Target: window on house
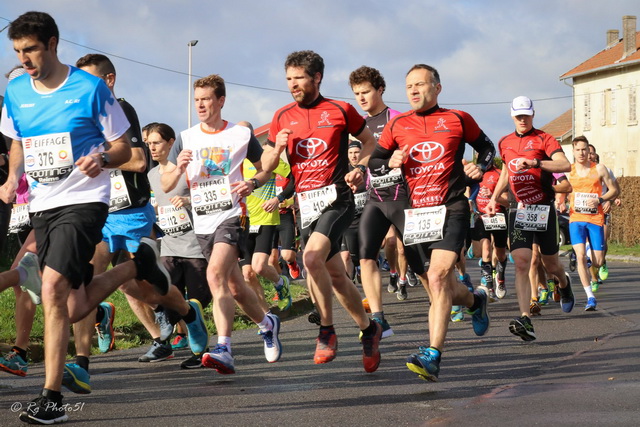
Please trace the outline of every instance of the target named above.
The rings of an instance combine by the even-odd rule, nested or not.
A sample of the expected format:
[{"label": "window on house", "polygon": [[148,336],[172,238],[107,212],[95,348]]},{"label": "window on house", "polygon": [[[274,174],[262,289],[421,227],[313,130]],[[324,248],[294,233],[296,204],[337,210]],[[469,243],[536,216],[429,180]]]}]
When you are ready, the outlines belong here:
[{"label": "window on house", "polygon": [[616,91],[617,90],[613,89],[610,92],[610,124],[612,125],[616,125],[617,123],[617,112],[616,95]]},{"label": "window on house", "polygon": [[600,125],[602,126],[606,126],[607,122],[607,93],[611,91],[609,90],[604,90],[601,94],[600,99],[601,97],[600,108]]},{"label": "window on house", "polygon": [[584,97],[584,126],[583,126],[585,131],[591,130],[591,113],[590,94],[585,94]]},{"label": "window on house", "polygon": [[629,110],[628,125],[638,125],[637,118],[637,108],[636,110],[637,103],[637,99],[636,88],[634,84],[632,84],[629,89]]}]

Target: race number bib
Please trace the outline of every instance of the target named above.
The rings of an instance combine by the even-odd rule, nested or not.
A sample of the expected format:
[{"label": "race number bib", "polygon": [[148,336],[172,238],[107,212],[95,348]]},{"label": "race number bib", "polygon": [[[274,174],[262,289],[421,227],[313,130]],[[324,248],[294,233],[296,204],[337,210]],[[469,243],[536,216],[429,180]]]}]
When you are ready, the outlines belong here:
[{"label": "race number bib", "polygon": [[368,199],[369,193],[367,192],[361,192],[363,193],[358,193],[354,194],[355,206],[355,214],[357,215],[361,214]]},{"label": "race number bib", "polygon": [[24,138],[22,142],[24,154],[24,168],[26,173],[33,179],[41,183],[50,183],[59,181],[67,177],[73,169],[74,163],[70,133],[67,131],[62,133],[48,134],[35,137]]},{"label": "race number bib", "polygon": [[252,234],[258,234],[260,230],[260,225],[250,225],[249,229],[249,233]]},{"label": "race number bib", "polygon": [[164,206],[158,206],[157,213],[158,211],[158,224],[165,234],[171,236],[180,236],[194,229],[193,228],[187,209],[184,207],[177,208],[172,205],[168,205]]},{"label": "race number bib", "polygon": [[22,204],[15,204],[12,209],[11,214],[8,230],[9,233],[15,234],[20,232],[30,225],[30,221],[28,209],[28,203]]},{"label": "race number bib", "polygon": [[484,225],[485,231],[507,230],[506,219],[504,213],[496,213],[493,217],[486,214],[481,216]]},{"label": "race number bib", "polygon": [[330,207],[332,203],[336,200],[337,196],[336,186],[334,184],[314,190],[305,191],[297,194],[298,202],[301,215],[301,228],[306,228],[317,219],[319,218],[324,211]]},{"label": "race number bib", "polygon": [[370,186],[375,189],[377,189],[389,187],[403,183],[403,177],[400,168],[393,168],[388,174],[380,176],[371,176],[370,181]]},{"label": "race number bib", "polygon": [[109,213],[124,209],[130,207],[132,204],[124,178],[124,177],[121,171],[117,169],[110,170],[110,183],[111,187],[110,194]]},{"label": "race number bib", "polygon": [[514,228],[525,231],[546,231],[549,218],[550,206],[548,205],[527,205],[519,204],[515,217]]},{"label": "race number bib", "polygon": [[446,213],[446,206],[429,207],[412,209],[407,209],[404,211],[405,215],[405,228],[403,238],[404,245],[409,245],[442,240]]},{"label": "race number bib", "polygon": [[583,193],[576,192],[574,195],[574,210],[576,213],[589,214],[598,214],[598,207],[590,207],[588,202],[591,200],[597,200],[599,197],[599,195],[595,193]]},{"label": "race number bib", "polygon": [[233,205],[232,199],[232,195],[228,176],[215,176],[215,175],[205,180],[192,183],[191,188],[191,199],[194,212],[198,215],[206,215],[231,209]]}]

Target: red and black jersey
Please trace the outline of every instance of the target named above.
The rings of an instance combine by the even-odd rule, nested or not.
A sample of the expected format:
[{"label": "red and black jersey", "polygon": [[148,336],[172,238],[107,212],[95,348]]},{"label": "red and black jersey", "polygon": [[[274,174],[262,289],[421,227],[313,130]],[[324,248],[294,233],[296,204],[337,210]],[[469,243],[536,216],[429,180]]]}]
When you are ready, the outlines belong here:
[{"label": "red and black jersey", "polygon": [[[490,201],[495,189],[501,174],[501,170],[496,168],[491,168],[485,172],[482,179],[479,183],[479,188],[478,193],[475,199],[478,211],[484,214],[486,212],[485,208]],[[504,206],[498,205],[497,212],[505,212]]]},{"label": "red and black jersey", "polygon": [[309,106],[302,106],[295,102],[283,107],[275,113],[267,138],[272,145],[281,129],[289,129],[293,131],[289,138],[287,153],[295,183],[296,193],[320,188],[335,183],[339,194],[349,194],[352,193],[343,178],[348,171],[348,154],[349,134],[358,135],[362,132],[366,124],[364,118],[360,116],[354,107],[346,102],[327,99],[321,96]]},{"label": "red and black jersey", "polygon": [[442,205],[464,196],[466,186],[464,168],[462,162],[465,149],[465,143],[469,143],[474,149],[480,153],[483,160],[491,161],[495,152],[495,148],[470,115],[462,111],[440,108],[436,106],[425,112],[410,111],[397,116],[387,124],[378,143],[387,154],[397,149],[409,148],[408,157],[404,163],[403,168],[410,194],[411,203],[414,208]]},{"label": "red and black jersey", "polygon": [[509,187],[516,201],[526,204],[547,204],[554,200],[555,193],[553,189],[553,174],[538,168],[532,168],[520,171],[516,170],[520,160],[528,159],[550,160],[554,153],[563,151],[556,139],[542,131],[534,128],[522,136],[516,132],[503,137],[499,142],[499,150],[504,166],[508,169]]}]

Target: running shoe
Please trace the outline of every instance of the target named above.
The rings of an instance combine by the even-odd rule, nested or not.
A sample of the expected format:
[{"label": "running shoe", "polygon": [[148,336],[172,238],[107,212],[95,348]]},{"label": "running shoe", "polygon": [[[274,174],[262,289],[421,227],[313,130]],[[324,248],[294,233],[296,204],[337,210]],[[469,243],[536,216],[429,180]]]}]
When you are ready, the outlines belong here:
[{"label": "running shoe", "polygon": [[[371,309],[367,298],[364,298],[362,301],[363,308],[364,308],[366,313],[371,313]],[[314,323],[313,321],[312,323]]]},{"label": "running shoe", "polygon": [[264,350],[265,356],[268,362],[271,363],[277,362],[280,358],[282,353],[282,347],[279,338],[279,332],[281,323],[278,316],[270,313],[266,315],[272,322],[272,330],[264,331],[260,331],[264,342]]},{"label": "running shoe", "polygon": [[95,324],[95,328],[97,333],[99,350],[102,353],[106,353],[109,351],[114,349],[115,345],[115,335],[113,325],[115,314],[115,306],[109,302],[102,302],[99,306],[103,308],[104,315],[101,321]]},{"label": "running shoe", "polygon": [[574,306],[575,302],[575,298],[571,288],[571,280],[569,274],[565,272],[567,284],[566,288],[558,288],[561,295],[561,299],[560,301],[563,312],[567,313],[571,312]]},{"label": "running shoe", "polygon": [[513,257],[511,253],[509,253],[508,258],[509,262],[513,264],[514,262],[515,264]]},{"label": "running shoe", "polygon": [[32,301],[36,305],[41,305],[41,291],[42,285],[38,257],[36,254],[30,252],[26,252],[22,259],[18,262],[18,267],[22,269],[26,274],[26,278],[20,286],[23,291],[28,293]]},{"label": "running shoe", "polygon": [[399,277],[398,274],[390,274],[389,277],[389,283],[387,289],[388,293],[395,293],[398,289],[398,281]]},{"label": "running shoe", "polygon": [[161,296],[168,293],[171,280],[168,272],[161,262],[159,253],[156,241],[150,238],[145,237],[141,238],[138,250],[135,254],[134,260],[137,270],[136,280],[145,280],[151,284]]},{"label": "running shoe", "polygon": [[68,416],[62,403],[62,395],[57,401],[43,395],[41,395],[27,404],[26,409],[20,413],[19,418],[22,421],[29,424],[37,424],[46,425],[66,422],[68,420]]},{"label": "running shoe", "polygon": [[189,341],[186,335],[182,334],[179,334],[175,336],[173,342],[172,340],[171,346],[173,350],[180,350],[185,349],[189,347]]},{"label": "running shoe", "polygon": [[549,289],[541,288],[539,293],[539,297],[538,301],[541,306],[548,305],[549,295]]},{"label": "running shoe", "polygon": [[296,280],[300,277],[301,271],[299,266],[297,262],[295,260],[292,264],[287,263],[290,277],[294,280]]},{"label": "running shoe", "polygon": [[495,292],[493,288],[490,288],[489,290],[488,299],[489,297],[489,302],[492,303],[497,301],[497,298]]},{"label": "running shoe", "polygon": [[316,339],[316,348],[314,356],[314,364],[320,364],[327,363],[335,359],[338,345],[337,336],[333,329],[329,330],[321,329],[319,335]]},{"label": "running shoe", "polygon": [[588,255],[586,260],[587,262],[587,268],[590,268],[592,266],[592,262],[589,256]]},{"label": "running shoe", "polygon": [[430,347],[419,347],[418,352],[410,355],[407,359],[406,364],[408,369],[417,374],[421,378],[428,381],[437,382],[440,368],[441,353],[437,350]]},{"label": "running shoe", "polygon": [[418,279],[416,274],[415,274],[408,266],[406,276],[407,274],[407,280],[410,287],[415,287],[418,283]]},{"label": "running shoe", "polygon": [[596,298],[594,297],[589,297],[587,301],[587,303],[585,307],[585,311],[596,311],[597,303]]},{"label": "running shoe", "polygon": [[408,297],[407,288],[406,290],[406,285],[402,284],[400,284],[396,293],[397,298],[399,301],[403,301],[407,299]]},{"label": "running shoe", "polygon": [[204,318],[204,314],[200,302],[196,299],[191,299],[188,301],[190,308],[194,309],[196,316],[192,322],[186,324],[188,331],[188,340],[191,351],[196,354],[202,354],[208,346],[209,337]]},{"label": "running shoe", "polygon": [[87,371],[76,363],[69,363],[64,365],[64,370],[62,380],[62,385],[74,393],[81,394],[87,394],[91,393],[90,376]]},{"label": "running shoe", "polygon": [[474,247],[470,246],[467,251],[466,253],[466,257],[469,259],[473,259],[474,257],[474,253],[473,248]]},{"label": "running shoe", "polygon": [[154,311],[155,323],[158,324],[160,332],[160,340],[165,341],[170,337],[173,332],[173,326],[170,321],[166,313],[162,310],[163,311]]},{"label": "running shoe", "polygon": [[315,324],[319,326],[321,325],[321,318],[318,311],[315,309],[311,311],[312,312],[308,315],[308,319],[307,319],[309,323]]},{"label": "running shoe", "polygon": [[533,315],[540,315],[541,313],[541,306],[537,300],[532,299],[530,303],[530,314]]},{"label": "running shoe", "polygon": [[379,344],[382,337],[382,326],[377,322],[373,321],[371,324],[375,326],[375,331],[371,334],[362,334],[361,341],[363,348],[363,365],[366,372],[370,373],[374,372],[378,369],[381,359],[379,348]]},{"label": "running shoe", "polygon": [[496,276],[496,285],[495,294],[498,299],[502,299],[506,296],[507,292],[505,281],[500,279]]},{"label": "running shoe", "polygon": [[292,304],[292,297],[290,291],[290,284],[289,280],[286,276],[282,275],[283,283],[280,287],[276,287],[276,291],[278,295],[279,299],[278,304],[278,308],[282,311],[288,311]]},{"label": "running shoe", "polygon": [[470,292],[473,292],[473,284],[471,281],[469,274],[465,273],[464,275],[460,275],[459,278],[460,281],[468,288]]},{"label": "running shoe", "polygon": [[174,357],[172,348],[170,344],[161,344],[155,341],[154,340],[151,346],[147,353],[137,359],[140,362],[158,362],[170,359]]},{"label": "running shoe", "polygon": [[606,261],[599,269],[598,274],[599,278],[603,281],[607,280],[609,275],[608,267],[607,266]]},{"label": "running shoe", "polygon": [[477,336],[481,336],[485,335],[488,330],[490,326],[490,318],[487,310],[488,296],[487,291],[485,287],[480,286],[472,293],[481,299],[481,306],[475,310],[472,314],[472,324],[474,332]]},{"label": "running shoe", "polygon": [[362,284],[361,270],[360,266],[356,266],[355,269],[355,278],[357,281],[357,283]]},{"label": "running shoe", "polygon": [[386,338],[391,336],[395,334],[394,333],[387,320],[383,318],[373,317],[373,319],[372,320],[376,322],[381,326],[382,330],[382,338]]},{"label": "running shoe", "polygon": [[381,270],[386,271],[390,271],[390,266],[388,260],[381,254],[379,257],[379,261]]},{"label": "running shoe", "polygon": [[571,272],[575,272],[577,267],[577,258],[574,250],[573,249],[570,251],[569,258],[569,268]]},{"label": "running shoe", "polygon": [[234,360],[226,345],[222,344],[217,344],[213,351],[203,354],[202,361],[203,366],[214,369],[219,373],[225,375],[235,373]]},{"label": "running shoe", "polygon": [[547,286],[549,290],[552,294],[552,298],[554,302],[560,302],[561,298],[559,288],[559,282],[555,279],[551,279],[547,280]]},{"label": "running shoe", "polygon": [[453,322],[460,322],[464,320],[464,313],[461,306],[457,305],[453,305],[450,314],[452,323]]},{"label": "running shoe", "polygon": [[528,316],[523,316],[518,318],[513,319],[509,324],[509,331],[513,334],[520,337],[523,341],[532,341],[537,338],[535,334],[534,329],[530,320]]},{"label": "running shoe", "polygon": [[600,282],[598,281],[591,281],[590,284],[591,290],[594,294],[595,293],[599,290],[600,284]]},{"label": "running shoe", "polygon": [[0,358],[0,370],[16,375],[23,377],[27,375],[28,366],[28,362],[22,358],[18,352],[14,348],[6,354]]},{"label": "running shoe", "polygon": [[[203,367],[202,360],[202,354],[194,354],[192,353],[191,357],[185,360],[180,364],[180,368],[183,369],[196,369],[201,368]],[[210,351],[207,347],[206,352]]]}]

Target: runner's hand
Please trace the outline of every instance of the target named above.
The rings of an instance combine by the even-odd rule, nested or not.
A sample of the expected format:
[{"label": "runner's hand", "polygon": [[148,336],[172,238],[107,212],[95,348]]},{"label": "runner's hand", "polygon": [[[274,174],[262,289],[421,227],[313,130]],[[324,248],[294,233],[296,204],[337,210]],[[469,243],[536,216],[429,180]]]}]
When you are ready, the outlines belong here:
[{"label": "runner's hand", "polygon": [[179,208],[184,207],[190,204],[190,200],[189,197],[185,197],[177,195],[171,198],[170,201],[175,208]]},{"label": "runner's hand", "polygon": [[18,183],[17,185],[8,181],[0,187],[0,200],[7,204],[14,202],[16,197],[16,191],[18,187]]},{"label": "runner's hand", "polygon": [[277,153],[282,153],[286,148],[288,144],[289,138],[289,134],[290,136],[293,132],[292,130],[285,128],[276,134],[275,149],[279,152]]},{"label": "runner's hand", "polygon": [[462,162],[464,166],[464,170],[465,174],[471,179],[474,180],[478,180],[482,179],[483,173],[479,166],[473,163],[470,163],[463,159]]},{"label": "runner's hand", "polygon": [[280,202],[279,201],[277,197],[275,197],[271,199],[264,202],[262,206],[262,209],[269,213],[271,213],[275,211],[278,207]]},{"label": "runner's hand", "polygon": [[605,201],[602,205],[603,213],[606,214],[610,212],[611,210],[611,201]]},{"label": "runner's hand", "polygon": [[491,216],[494,216],[497,212],[497,202],[494,200],[490,200],[488,204],[487,204],[485,208],[485,212]]},{"label": "runner's hand", "polygon": [[177,169],[181,174],[185,172],[188,165],[193,159],[193,154],[191,150],[187,149],[183,149],[178,156],[177,161],[176,167]]},{"label": "runner's hand", "polygon": [[409,153],[409,147],[405,146],[402,150],[395,150],[391,157],[389,161],[389,168],[401,168],[404,163],[408,157]]},{"label": "runner's hand", "polygon": [[101,173],[102,169],[102,162],[98,156],[92,155],[87,155],[89,156],[84,156],[78,159],[75,163],[79,170],[87,176],[91,178],[95,178]]},{"label": "runner's hand", "polygon": [[239,197],[243,198],[251,194],[254,189],[253,183],[250,181],[238,181],[230,184],[231,188],[231,193],[236,193]]},{"label": "runner's hand", "polygon": [[355,193],[358,187],[364,182],[364,177],[362,171],[358,168],[356,168],[351,171],[345,175],[345,180],[351,189]]}]

